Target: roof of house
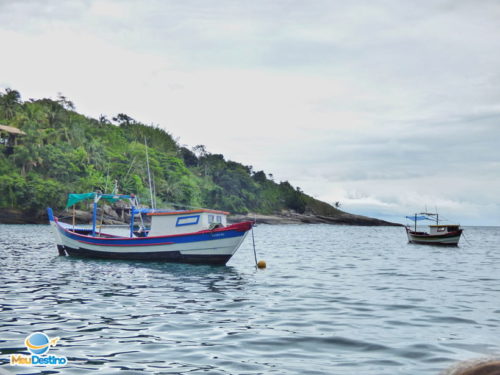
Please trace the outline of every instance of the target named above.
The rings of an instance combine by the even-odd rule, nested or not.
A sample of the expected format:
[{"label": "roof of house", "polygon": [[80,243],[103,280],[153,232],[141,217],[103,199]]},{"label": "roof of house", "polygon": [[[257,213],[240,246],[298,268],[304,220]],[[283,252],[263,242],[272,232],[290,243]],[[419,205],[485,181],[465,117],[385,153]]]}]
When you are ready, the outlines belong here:
[{"label": "roof of house", "polygon": [[15,134],[26,135],[26,133],[17,128],[9,126],[3,125],[0,124],[0,130],[2,130],[12,134]]}]

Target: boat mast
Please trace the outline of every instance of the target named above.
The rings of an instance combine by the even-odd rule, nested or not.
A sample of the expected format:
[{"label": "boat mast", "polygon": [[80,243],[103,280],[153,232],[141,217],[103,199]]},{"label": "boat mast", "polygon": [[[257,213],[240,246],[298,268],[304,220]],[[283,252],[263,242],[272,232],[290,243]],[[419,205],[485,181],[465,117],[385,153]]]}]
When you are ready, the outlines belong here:
[{"label": "boat mast", "polygon": [[134,237],[133,236],[135,220],[135,208],[133,204],[130,209],[130,228],[129,226],[130,232],[130,238]]},{"label": "boat mast", "polygon": [[147,140],[145,136],[144,138],[145,145],[146,151],[147,171],[148,175],[149,187],[150,192],[151,208],[156,209],[153,198],[153,193],[151,176],[149,162],[148,151]]}]

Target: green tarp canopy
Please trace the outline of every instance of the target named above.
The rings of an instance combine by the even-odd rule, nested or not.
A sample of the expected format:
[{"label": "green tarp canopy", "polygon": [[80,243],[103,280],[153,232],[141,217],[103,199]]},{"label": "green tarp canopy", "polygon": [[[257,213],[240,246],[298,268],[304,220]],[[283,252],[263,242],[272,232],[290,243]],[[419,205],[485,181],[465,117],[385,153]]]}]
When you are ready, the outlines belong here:
[{"label": "green tarp canopy", "polygon": [[113,203],[119,200],[126,199],[130,199],[133,197],[129,195],[109,194],[99,194],[93,192],[91,193],[73,194],[69,194],[67,203],[65,208],[68,208],[82,201],[87,200],[94,199],[98,195],[99,199],[103,199],[111,203]]}]

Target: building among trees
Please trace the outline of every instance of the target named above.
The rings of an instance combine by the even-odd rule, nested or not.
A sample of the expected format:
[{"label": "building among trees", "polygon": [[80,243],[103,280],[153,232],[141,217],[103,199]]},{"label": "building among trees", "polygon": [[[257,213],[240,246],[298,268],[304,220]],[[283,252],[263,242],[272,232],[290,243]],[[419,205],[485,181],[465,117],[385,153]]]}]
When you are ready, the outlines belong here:
[{"label": "building among trees", "polygon": [[24,132],[14,127],[3,125],[0,124],[0,146],[3,150],[2,151],[7,155],[12,154],[16,145],[17,147],[17,135],[27,135]]}]

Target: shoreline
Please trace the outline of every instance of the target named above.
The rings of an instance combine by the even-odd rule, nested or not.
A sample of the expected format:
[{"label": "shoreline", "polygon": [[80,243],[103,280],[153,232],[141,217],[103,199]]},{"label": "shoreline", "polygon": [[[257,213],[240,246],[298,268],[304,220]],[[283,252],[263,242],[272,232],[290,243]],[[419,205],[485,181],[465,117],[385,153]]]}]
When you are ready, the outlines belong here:
[{"label": "shoreline", "polygon": [[309,214],[303,214],[293,213],[269,215],[255,214],[251,213],[244,215],[232,215],[228,216],[228,222],[249,221],[254,221],[258,224],[280,225],[297,224],[319,224],[342,225],[365,226],[403,226],[402,224],[389,222],[382,220],[359,215],[354,215],[343,212],[336,216],[329,216]]},{"label": "shoreline", "polygon": [[[292,212],[270,215],[251,213],[245,215],[241,214],[228,215],[228,222],[233,223],[243,221],[254,221],[258,224],[280,225],[297,224],[319,224],[342,225],[369,226],[403,226],[402,224],[390,222],[365,216],[349,214],[341,211],[340,213],[334,216],[319,215],[313,214],[300,214]],[[49,224],[46,212],[28,212],[15,209],[2,209],[0,212],[0,224]],[[105,214],[103,224],[127,224],[126,221],[119,220],[118,215],[109,215]],[[88,223],[91,218],[91,214],[83,211],[77,211],[77,223],[81,224]]]}]

